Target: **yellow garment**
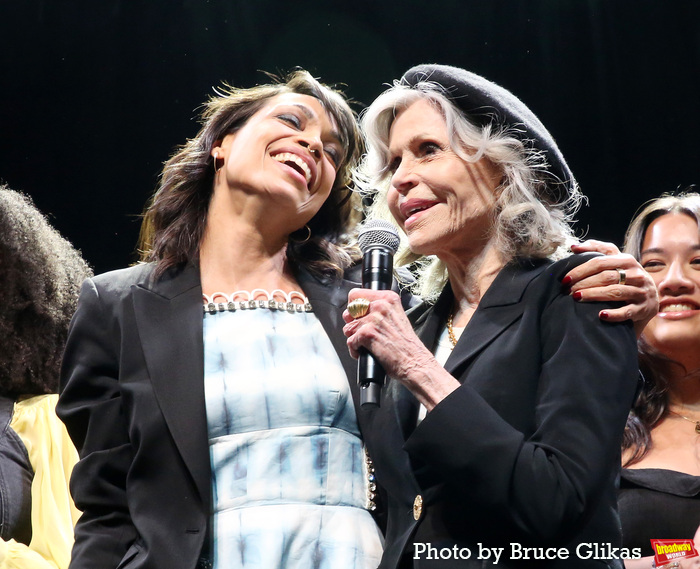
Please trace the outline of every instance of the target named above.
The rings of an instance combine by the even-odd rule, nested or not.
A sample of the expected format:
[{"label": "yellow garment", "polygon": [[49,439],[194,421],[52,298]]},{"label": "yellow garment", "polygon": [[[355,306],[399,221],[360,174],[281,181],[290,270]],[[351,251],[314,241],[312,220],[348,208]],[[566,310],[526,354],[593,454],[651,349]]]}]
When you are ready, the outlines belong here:
[{"label": "yellow garment", "polygon": [[6,541],[0,540],[0,569],[66,569],[69,565],[71,549],[73,544],[73,528],[80,514],[73,504],[68,487],[71,471],[79,458],[63,424],[54,413],[58,395],[42,395],[19,401],[15,404],[11,427],[19,436],[27,449],[30,462],[35,473],[31,486],[32,506],[31,518],[32,538],[29,546],[12,540]]}]

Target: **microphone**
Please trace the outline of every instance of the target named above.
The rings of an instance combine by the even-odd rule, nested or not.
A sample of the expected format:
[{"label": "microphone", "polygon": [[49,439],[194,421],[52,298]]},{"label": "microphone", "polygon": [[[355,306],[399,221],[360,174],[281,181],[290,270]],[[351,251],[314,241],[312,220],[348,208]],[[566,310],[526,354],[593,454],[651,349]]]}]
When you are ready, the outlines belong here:
[{"label": "microphone", "polygon": [[[362,287],[374,290],[387,290],[391,288],[393,276],[393,256],[399,247],[399,236],[397,230],[391,223],[381,220],[370,220],[363,225],[358,234],[358,243],[363,254],[362,269]],[[381,365],[369,351],[362,348],[359,355],[357,379],[360,390],[360,401],[362,407],[378,407],[380,403],[380,393],[385,381],[385,372]]]}]

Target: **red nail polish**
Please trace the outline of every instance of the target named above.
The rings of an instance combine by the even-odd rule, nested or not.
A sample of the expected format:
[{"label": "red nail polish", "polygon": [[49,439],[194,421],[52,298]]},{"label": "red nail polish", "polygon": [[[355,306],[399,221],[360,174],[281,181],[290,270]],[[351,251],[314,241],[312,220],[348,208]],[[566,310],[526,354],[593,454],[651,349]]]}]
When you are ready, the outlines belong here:
[{"label": "red nail polish", "polygon": [[581,291],[577,291],[572,294],[573,299],[577,301],[581,300],[583,296]]},{"label": "red nail polish", "polygon": [[573,278],[567,275],[562,280],[562,285],[566,286],[570,284],[572,282]]},{"label": "red nail polish", "polygon": [[606,311],[601,311],[600,316],[601,319],[607,320],[609,317],[609,313]]}]

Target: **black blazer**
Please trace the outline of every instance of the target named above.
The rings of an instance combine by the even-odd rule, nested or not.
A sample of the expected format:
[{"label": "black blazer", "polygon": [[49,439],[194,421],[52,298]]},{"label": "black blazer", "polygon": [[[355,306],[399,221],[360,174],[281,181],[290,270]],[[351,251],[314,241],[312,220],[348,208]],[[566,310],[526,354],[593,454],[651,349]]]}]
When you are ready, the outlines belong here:
[{"label": "black blazer", "polygon": [[[205,408],[204,388],[202,292],[198,268],[170,272],[156,282],[152,280],[153,265],[141,265],[88,279],[82,286],[79,304],[69,332],[62,370],[62,390],[57,409],[81,455],[72,475],[71,488],[76,505],[84,512],[77,526],[71,569],[194,569],[204,546],[211,509],[211,476]],[[324,285],[304,272],[296,276],[334,346],[350,378],[355,376],[356,363],[349,355],[342,331],[342,316],[351,282]],[[359,404],[356,382],[349,382],[355,404]]]},{"label": "black blazer", "polygon": [[[462,383],[415,428],[419,405],[409,391],[396,381],[390,381],[378,410],[362,410],[360,417],[365,440],[376,467],[378,479],[388,492],[388,523],[382,568],[410,567],[442,569],[472,567],[493,567],[494,558],[478,560],[479,547],[505,547],[498,566],[510,567],[511,544],[568,547],[570,558],[549,564],[525,562],[525,566],[578,567],[602,567],[606,560],[580,560],[575,551],[579,543],[621,544],[615,492],[616,475],[619,471],[621,436],[637,385],[636,341],[631,324],[602,323],[597,314],[605,305],[575,302],[559,285],[565,273],[588,257],[580,255],[553,264],[546,261],[515,261],[502,270],[491,285],[444,367]],[[421,304],[409,314],[419,336],[431,350],[452,307],[453,296],[449,285],[434,305]],[[437,548],[469,548],[471,558],[427,560],[427,548],[421,560],[413,560],[413,543],[428,543]],[[414,504],[418,494],[422,499],[422,508]],[[593,551],[583,546],[581,557]],[[620,562],[607,561],[612,566],[621,567]]]}]

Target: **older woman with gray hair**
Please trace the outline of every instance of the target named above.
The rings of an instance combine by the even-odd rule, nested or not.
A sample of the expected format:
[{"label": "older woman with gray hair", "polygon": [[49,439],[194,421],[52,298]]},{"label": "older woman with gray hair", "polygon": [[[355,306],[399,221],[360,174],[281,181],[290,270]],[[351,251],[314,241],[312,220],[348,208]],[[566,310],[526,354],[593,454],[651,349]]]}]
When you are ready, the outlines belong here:
[{"label": "older woman with gray hair", "polygon": [[[585,303],[561,284],[568,272],[590,258],[589,254],[569,256],[567,249],[575,240],[569,223],[583,196],[552,136],[532,112],[511,93],[480,76],[461,69],[438,65],[415,66],[369,107],[363,119],[369,149],[359,176],[364,188],[378,188],[369,217],[389,219],[404,233],[404,245],[397,255],[397,264],[414,263],[419,267],[418,290],[426,300],[406,316],[394,292],[357,289],[350,292],[351,308],[369,299],[367,314],[354,318],[345,311],[345,331],[352,356],[367,348],[382,364],[390,378],[378,408],[365,410],[359,418],[379,482],[385,488],[388,523],[382,568],[499,566],[622,567],[620,558],[636,554],[621,550],[615,488],[622,434],[637,384],[635,333],[620,306]],[[586,277],[591,300],[630,285],[642,287],[646,277],[631,257],[604,258]]]}]

